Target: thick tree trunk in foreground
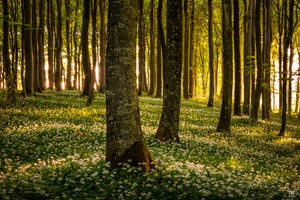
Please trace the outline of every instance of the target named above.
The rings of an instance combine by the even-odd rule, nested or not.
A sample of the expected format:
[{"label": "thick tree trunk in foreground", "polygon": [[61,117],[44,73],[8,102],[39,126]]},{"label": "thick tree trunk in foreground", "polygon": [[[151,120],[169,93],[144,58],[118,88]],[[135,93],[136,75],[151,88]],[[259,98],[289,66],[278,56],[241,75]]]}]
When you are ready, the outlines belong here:
[{"label": "thick tree trunk in foreground", "polygon": [[108,30],[107,61],[106,98],[107,132],[106,157],[106,161],[110,163],[112,169],[119,167],[117,163],[127,163],[133,166],[137,167],[139,163],[144,163],[142,167],[144,171],[149,171],[153,168],[155,164],[145,144],[142,133],[140,119],[136,86],[136,45],[138,10],[138,1],[128,1],[110,0],[108,12]]},{"label": "thick tree trunk in foreground", "polygon": [[231,1],[229,0],[222,0],[222,13],[223,45],[223,69],[224,67],[223,76],[224,74],[223,79],[222,85],[223,89],[222,98],[222,104],[220,117],[217,129],[218,132],[230,132],[231,116],[232,99],[233,71],[233,63],[232,59],[233,55],[232,46],[232,16]]},{"label": "thick tree trunk in foreground", "polygon": [[182,0],[173,0],[175,1],[167,0],[167,48],[166,65],[163,70],[164,84],[163,97],[163,108],[158,129],[155,137],[161,141],[172,141],[179,142],[178,130],[179,128],[180,103],[181,97],[181,86],[182,52]]}]

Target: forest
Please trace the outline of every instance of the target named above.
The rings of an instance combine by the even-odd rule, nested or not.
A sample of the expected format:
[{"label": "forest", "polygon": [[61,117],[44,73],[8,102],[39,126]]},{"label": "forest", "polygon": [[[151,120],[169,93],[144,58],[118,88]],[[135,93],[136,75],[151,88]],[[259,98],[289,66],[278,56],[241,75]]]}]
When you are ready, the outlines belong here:
[{"label": "forest", "polygon": [[300,4],[299,0],[147,0],[1,0],[0,19],[0,159],[0,199],[296,199],[300,198],[300,36],[299,16]]}]

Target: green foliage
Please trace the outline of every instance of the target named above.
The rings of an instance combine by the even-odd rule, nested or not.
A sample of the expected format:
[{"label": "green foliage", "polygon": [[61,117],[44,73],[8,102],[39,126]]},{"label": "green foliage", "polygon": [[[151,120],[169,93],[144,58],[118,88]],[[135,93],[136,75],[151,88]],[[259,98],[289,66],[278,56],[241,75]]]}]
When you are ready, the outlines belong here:
[{"label": "green foliage", "polygon": [[[27,99],[19,99],[15,105],[2,108],[0,114],[0,199],[155,199],[256,199],[277,199],[288,198],[288,191],[294,191],[297,198],[300,194],[299,156],[300,138],[299,126],[288,126],[286,138],[280,138],[276,136],[280,127],[277,122],[252,122],[246,117],[233,117],[232,122],[232,135],[224,135],[215,131],[219,113],[219,108],[207,108],[205,100],[183,101],[181,109],[180,137],[182,142],[178,144],[160,143],[153,139],[158,123],[162,107],[162,100],[153,98],[145,97],[140,98],[140,107],[143,129],[148,147],[158,165],[158,169],[146,174],[141,172],[141,167],[133,168],[124,163],[119,170],[109,171],[109,163],[105,163],[105,103],[103,95],[96,93],[93,105],[87,108],[84,106],[87,99],[79,97],[79,92],[70,91],[62,92],[48,91],[41,94],[36,94]],[[0,102],[4,101],[5,95],[0,95]]]}]

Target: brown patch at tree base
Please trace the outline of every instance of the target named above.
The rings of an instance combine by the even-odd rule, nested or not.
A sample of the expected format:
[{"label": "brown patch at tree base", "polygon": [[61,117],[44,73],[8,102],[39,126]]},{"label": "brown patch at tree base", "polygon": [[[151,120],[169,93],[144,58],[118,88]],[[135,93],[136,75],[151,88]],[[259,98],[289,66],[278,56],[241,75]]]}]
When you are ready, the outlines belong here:
[{"label": "brown patch at tree base", "polygon": [[145,141],[135,141],[124,153],[124,154],[113,162],[111,164],[111,169],[115,169],[115,168],[119,167],[118,163],[128,163],[130,166],[135,167],[141,166],[143,171],[148,172],[155,168],[156,164],[150,154],[144,142]]}]

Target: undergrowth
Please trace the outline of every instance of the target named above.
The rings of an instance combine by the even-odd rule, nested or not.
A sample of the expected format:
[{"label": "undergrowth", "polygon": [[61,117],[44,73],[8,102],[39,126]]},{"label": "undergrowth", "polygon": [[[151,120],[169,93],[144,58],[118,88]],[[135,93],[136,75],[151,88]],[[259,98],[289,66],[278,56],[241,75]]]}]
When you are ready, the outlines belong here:
[{"label": "undergrowth", "polygon": [[[19,99],[15,105],[9,106],[1,106],[0,120],[0,199],[229,199],[279,199],[300,198],[299,152],[300,148],[300,128],[295,116],[288,126],[285,138],[277,137],[280,128],[278,115],[271,115],[275,120],[267,121],[251,122],[248,117],[233,117],[231,134],[226,135],[216,132],[219,114],[219,107],[213,108],[206,107],[206,102],[202,100],[182,101],[180,128],[180,136],[181,142],[177,144],[160,143],[153,139],[157,128],[162,107],[162,99],[143,97],[139,99],[142,127],[149,150],[157,163],[158,168],[150,173],[141,173],[141,167],[133,168],[126,164],[120,164],[120,170],[109,171],[109,163],[105,163],[105,100],[103,95],[97,93],[91,107],[85,107],[86,98],[82,98],[78,92],[72,91],[59,92],[47,91],[41,94],[37,93],[26,99]],[[4,102],[5,95],[0,94],[0,103]]]}]

